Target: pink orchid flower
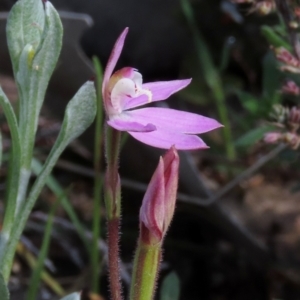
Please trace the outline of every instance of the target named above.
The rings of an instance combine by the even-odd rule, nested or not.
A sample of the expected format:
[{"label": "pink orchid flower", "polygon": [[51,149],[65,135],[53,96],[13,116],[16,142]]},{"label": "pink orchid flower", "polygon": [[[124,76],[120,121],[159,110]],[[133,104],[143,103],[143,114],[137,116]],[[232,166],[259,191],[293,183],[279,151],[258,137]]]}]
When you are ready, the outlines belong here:
[{"label": "pink orchid flower", "polygon": [[173,145],[162,158],[160,157],[159,163],[152,177],[145,194],[140,211],[140,232],[142,241],[146,244],[156,244],[162,241],[172,220],[174,213],[176,201],[178,183],[179,165],[179,157],[177,151]]},{"label": "pink orchid flower", "polygon": [[131,67],[126,67],[116,72],[112,75],[113,71],[122,51],[125,39],[128,32],[128,27],[120,35],[115,44],[109,59],[104,73],[102,89],[105,110],[108,118],[107,124],[119,131],[126,131],[134,138],[148,145],[164,149],[168,149],[173,145],[178,149],[185,150],[209,148],[196,134],[204,133],[223,126],[216,121],[216,120],[192,113],[185,112],[166,108],[151,107],[138,109],[133,109],[151,102],[165,100],[174,93],[186,87],[191,81],[191,79],[143,83],[142,76],[137,70]]}]

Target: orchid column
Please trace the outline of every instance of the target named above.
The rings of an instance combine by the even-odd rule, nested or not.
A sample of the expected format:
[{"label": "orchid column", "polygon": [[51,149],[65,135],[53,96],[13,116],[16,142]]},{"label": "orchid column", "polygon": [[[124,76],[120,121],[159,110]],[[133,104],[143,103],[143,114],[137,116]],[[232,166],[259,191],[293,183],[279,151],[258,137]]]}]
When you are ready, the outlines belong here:
[{"label": "orchid column", "polygon": [[105,201],[108,221],[109,275],[111,294],[113,300],[122,299],[122,294],[119,271],[119,252],[118,247],[119,233],[119,223],[121,210],[120,187],[120,180],[118,172],[118,166],[120,135],[120,131],[126,131],[134,138],[148,145],[164,149],[170,149],[173,145],[176,149],[187,150],[209,148],[196,134],[207,132],[221,126],[218,122],[212,119],[195,114],[164,108],[153,107],[149,108],[134,109],[134,108],[157,101],[165,100],[174,93],[184,88],[190,83],[191,79],[147,83],[143,84],[142,75],[135,69],[131,67],[123,68],[113,74],[113,71],[122,51],[128,28],[126,28],[117,39],[109,59],[104,73],[102,91],[108,127],[106,131],[106,151],[107,167],[105,179]]}]

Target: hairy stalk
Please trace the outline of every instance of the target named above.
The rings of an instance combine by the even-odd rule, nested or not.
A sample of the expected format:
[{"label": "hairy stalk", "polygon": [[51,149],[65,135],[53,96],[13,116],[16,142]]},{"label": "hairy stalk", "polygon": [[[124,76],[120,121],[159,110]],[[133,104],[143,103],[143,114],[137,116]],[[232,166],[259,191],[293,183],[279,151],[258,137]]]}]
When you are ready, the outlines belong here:
[{"label": "hairy stalk", "polygon": [[120,268],[119,249],[119,230],[120,218],[117,218],[108,220],[107,224],[108,230],[108,246],[109,276],[111,299],[116,300],[122,299],[122,288],[120,278],[120,271],[119,273]]},{"label": "hairy stalk", "polygon": [[119,300],[123,299],[122,294],[122,286],[120,281],[119,248],[119,228],[121,209],[121,191],[120,178],[118,172],[118,164],[120,144],[121,137],[121,133],[110,127],[106,126],[106,135],[105,139],[106,143],[105,151],[106,153],[107,167],[104,186],[105,188],[104,194],[107,218],[108,236],[108,242],[107,240],[108,247],[109,281],[112,300]]},{"label": "hairy stalk", "polygon": [[135,256],[132,279],[132,283],[130,293],[130,300],[150,300],[154,299],[155,292],[158,272],[161,259],[161,243],[154,245],[148,245],[144,244],[141,240],[139,240]]}]

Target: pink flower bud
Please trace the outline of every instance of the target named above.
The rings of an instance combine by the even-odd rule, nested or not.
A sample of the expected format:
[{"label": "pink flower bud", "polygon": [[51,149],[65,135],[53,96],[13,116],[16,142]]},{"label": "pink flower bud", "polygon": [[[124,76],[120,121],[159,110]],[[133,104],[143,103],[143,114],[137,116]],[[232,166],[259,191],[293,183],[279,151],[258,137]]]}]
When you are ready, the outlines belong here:
[{"label": "pink flower bud", "polygon": [[300,108],[295,106],[293,107],[292,107],[289,113],[289,122],[293,124],[300,125]]},{"label": "pink flower bud", "polygon": [[286,71],[294,73],[300,73],[300,61],[291,53],[286,49],[283,47],[278,47],[280,48],[275,48],[275,54],[278,60],[285,64],[279,68],[283,71]]},{"label": "pink flower bud", "polygon": [[282,133],[276,132],[269,132],[264,135],[264,142],[270,144],[278,143],[282,138]]},{"label": "pink flower bud", "polygon": [[299,87],[294,81],[290,80],[286,82],[282,87],[281,91],[285,93],[295,95],[299,95],[300,93],[300,89]]},{"label": "pink flower bud", "polygon": [[164,237],[173,217],[175,206],[178,182],[179,162],[179,157],[177,151],[174,146],[162,157],[161,157],[157,168],[152,177],[144,197],[140,211],[140,228],[141,232],[140,237],[144,243],[153,245],[161,242]]}]

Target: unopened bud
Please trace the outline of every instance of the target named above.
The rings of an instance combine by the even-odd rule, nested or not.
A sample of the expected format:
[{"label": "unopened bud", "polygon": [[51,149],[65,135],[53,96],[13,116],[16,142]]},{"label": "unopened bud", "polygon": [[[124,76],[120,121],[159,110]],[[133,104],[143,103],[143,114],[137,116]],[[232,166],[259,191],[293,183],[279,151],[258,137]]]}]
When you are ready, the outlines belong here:
[{"label": "unopened bud", "polygon": [[300,108],[295,106],[293,107],[292,107],[289,113],[289,122],[296,125],[300,125]]},{"label": "unopened bud", "polygon": [[273,144],[277,143],[281,140],[282,134],[283,133],[275,132],[269,132],[265,134],[263,139],[265,143],[269,144]]},{"label": "unopened bud", "polygon": [[284,93],[295,95],[299,95],[300,93],[300,87],[293,81],[290,80],[286,82],[282,87],[281,91]]},{"label": "unopened bud", "polygon": [[297,29],[299,26],[298,22],[294,21],[292,21],[289,23],[289,27],[292,29]]},{"label": "unopened bud", "polygon": [[294,13],[296,17],[300,17],[300,7],[298,6],[294,8]]},{"label": "unopened bud", "polygon": [[288,71],[294,73],[300,73],[300,61],[291,53],[286,49],[282,47],[280,47],[274,49],[276,57],[280,62],[284,63],[284,65],[279,68],[283,71]]},{"label": "unopened bud", "polygon": [[286,123],[286,122],[288,119],[289,113],[289,109],[279,104],[275,104],[274,106],[273,104],[272,110],[270,114],[270,116],[271,120],[276,122],[279,123]]},{"label": "unopened bud", "polygon": [[295,133],[288,132],[283,135],[282,139],[286,144],[291,145],[289,146],[293,149],[297,149],[298,148],[300,143],[300,139],[298,135]]},{"label": "unopened bud", "polygon": [[161,242],[164,237],[172,219],[174,214],[178,182],[179,162],[179,157],[176,149],[173,146],[160,160],[157,168],[152,177],[144,197],[140,212],[140,228],[141,232],[140,237],[143,243],[153,245]]},{"label": "unopened bud", "polygon": [[252,10],[257,12],[261,15],[267,15],[274,11],[275,9],[275,3],[274,3],[271,1],[262,1],[255,4]]}]

